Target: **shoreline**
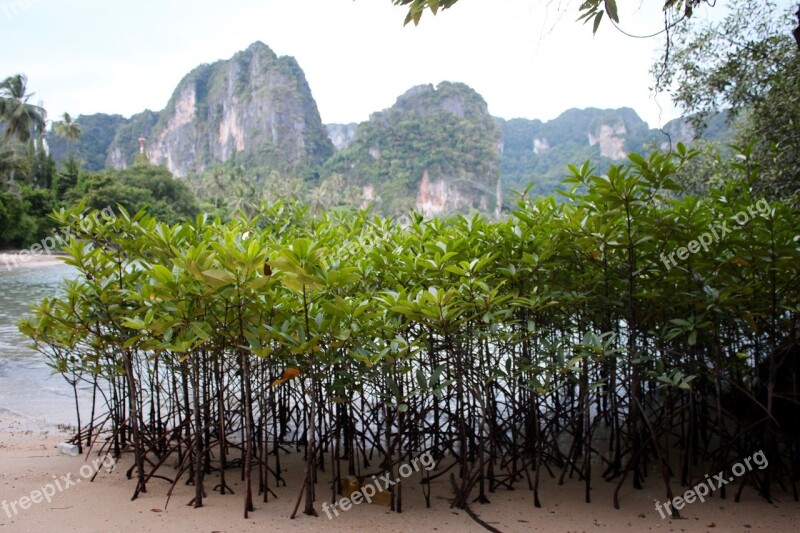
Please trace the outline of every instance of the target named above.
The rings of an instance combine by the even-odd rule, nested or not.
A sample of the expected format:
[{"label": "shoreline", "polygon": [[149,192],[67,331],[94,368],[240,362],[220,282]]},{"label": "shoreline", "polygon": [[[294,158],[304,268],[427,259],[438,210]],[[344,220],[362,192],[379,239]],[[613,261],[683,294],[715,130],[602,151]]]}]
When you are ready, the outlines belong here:
[{"label": "shoreline", "polygon": [[[330,475],[330,456],[326,453],[326,472],[321,472],[316,486],[318,518],[298,513],[296,520],[289,519],[302,483],[303,451],[281,455],[286,486],[275,487],[272,477],[268,483],[277,496],[264,503],[255,481],[253,487],[254,511],[243,519],[243,487],[239,469],[226,470],[226,481],[235,494],[224,496],[213,490],[220,476],[215,472],[206,477],[204,507],[196,509],[188,506],[195,489],[179,480],[167,505],[168,482],[154,478],[147,483],[148,492],[130,501],[136,482],[125,478],[125,473],[132,465],[132,454],[125,454],[111,473],[99,468],[93,483],[87,475],[97,455],[73,457],[59,453],[54,446],[70,437],[64,429],[51,425],[33,429],[26,421],[0,414],[0,485],[7,510],[0,506],[0,527],[9,531],[105,531],[122,529],[134,531],[261,531],[267,529],[306,531],[369,531],[379,524],[381,531],[487,531],[464,511],[450,508],[449,478],[442,476],[431,484],[431,508],[426,508],[417,473],[402,481],[404,512],[396,513],[380,505],[359,504],[328,519],[322,504],[331,500]],[[500,489],[488,494],[491,504],[470,503],[470,509],[484,521],[503,533],[530,531],[646,531],[709,531],[717,528],[721,531],[793,531],[800,516],[800,506],[789,494],[779,493],[774,504],[769,504],[746,487],[740,503],[734,503],[732,490],[725,501],[716,494],[702,503],[689,504],[681,511],[682,519],[660,518],[653,501],[665,499],[658,472],[650,471],[643,490],[633,490],[629,478],[620,493],[621,510],[613,509],[612,498],[616,483],[603,482],[598,476],[592,484],[592,504],[584,503],[584,483],[573,477],[558,485],[559,470],[553,480],[544,469],[540,489],[542,508],[536,508],[526,480],[520,480],[513,491]],[[50,502],[30,503],[25,510],[18,508],[23,497],[29,499],[46,486],[66,477],[73,481],[55,492]],[[677,496],[686,489],[673,482],[673,491]],[[171,466],[160,472],[167,476],[175,474]],[[15,502],[17,513],[11,512],[10,502]]]},{"label": "shoreline", "polygon": [[29,249],[21,250],[0,250],[0,272],[11,271],[23,267],[34,267],[47,266],[62,265],[65,263],[60,259],[68,256],[61,252],[44,252],[34,253]]}]

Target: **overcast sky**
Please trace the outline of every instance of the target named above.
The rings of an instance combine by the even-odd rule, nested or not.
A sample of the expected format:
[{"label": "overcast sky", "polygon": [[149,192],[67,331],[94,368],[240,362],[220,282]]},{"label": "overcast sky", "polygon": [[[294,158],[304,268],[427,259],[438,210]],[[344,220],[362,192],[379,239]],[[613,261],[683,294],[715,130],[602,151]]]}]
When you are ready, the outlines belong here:
[{"label": "overcast sky", "polygon": [[[678,115],[666,94],[653,99],[649,69],[663,45],[663,38],[635,39],[624,36],[605,21],[594,38],[589,27],[575,21],[580,0],[464,0],[435,17],[426,14],[419,27],[402,25],[406,9],[393,6],[390,0],[231,0],[216,2],[201,0],[149,0],[100,2],[96,0],[0,0],[0,78],[17,73],[27,74],[34,103],[42,102],[52,119],[67,111],[74,115],[101,112],[129,116],[145,109],[160,110],[165,106],[180,79],[197,65],[227,58],[259,39],[280,55],[293,55],[304,70],[324,122],[361,122],[372,112],[387,108],[412,85],[445,81],[465,82],[486,98],[491,114],[505,118],[523,117],[549,120],[571,107],[633,107],[653,128]],[[630,33],[647,34],[657,31],[662,23],[658,0],[619,0],[622,25]]]}]

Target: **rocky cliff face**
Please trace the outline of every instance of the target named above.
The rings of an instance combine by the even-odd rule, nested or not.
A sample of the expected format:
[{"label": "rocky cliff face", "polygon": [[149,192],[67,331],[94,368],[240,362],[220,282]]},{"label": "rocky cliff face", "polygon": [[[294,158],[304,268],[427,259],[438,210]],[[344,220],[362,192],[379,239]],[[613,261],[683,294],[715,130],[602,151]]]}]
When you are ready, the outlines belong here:
[{"label": "rocky cliff face", "polygon": [[460,186],[457,180],[450,180],[446,178],[431,181],[427,170],[425,170],[419,184],[414,208],[428,217],[433,217],[466,210],[475,209],[486,212],[490,209],[490,203],[493,199],[483,191],[477,191],[469,187]]},{"label": "rocky cliff face", "polygon": [[181,176],[200,171],[210,165],[237,157],[258,158],[262,164],[285,170],[296,170],[311,164],[319,165],[332,153],[333,147],[321,120],[304,75],[294,58],[277,56],[268,46],[258,42],[227,60],[198,67],[182,80],[149,136],[146,145],[151,162],[165,165],[175,174]]},{"label": "rocky cliff face", "polygon": [[375,207],[383,213],[400,214],[413,207],[430,216],[450,212],[466,212],[474,209],[491,210],[495,207],[499,174],[500,132],[482,97],[464,84],[444,82],[435,87],[427,85],[414,87],[399,97],[391,108],[371,114],[369,121],[360,124],[350,145],[333,156],[324,167],[323,176],[342,176],[347,184],[362,187],[369,185],[377,200]]},{"label": "rocky cliff face", "polygon": [[138,147],[138,138],[149,138],[159,118],[159,113],[148,110],[133,116],[118,127],[114,133],[107,153],[106,166],[122,169],[126,168],[132,164]]},{"label": "rocky cliff face", "polygon": [[625,145],[627,130],[623,121],[619,120],[612,124],[602,124],[593,132],[588,132],[588,141],[590,146],[599,145],[600,155],[609,159],[616,161],[624,159],[627,154],[625,150]]},{"label": "rocky cliff face", "polygon": [[628,108],[602,110],[590,108],[581,110],[572,108],[549,122],[524,119],[498,120],[503,136],[503,152],[501,162],[501,178],[506,188],[521,191],[534,182],[531,194],[548,194],[558,187],[561,179],[568,174],[567,164],[579,165],[590,159],[600,173],[610,163],[624,160],[631,151],[642,150],[644,146],[655,142],[659,137],[658,132],[649,129],[633,110]]},{"label": "rocky cliff face", "polygon": [[350,123],[348,124],[326,124],[325,127],[336,151],[338,151],[346,148],[353,142],[357,128],[357,123]]},{"label": "rocky cliff face", "polygon": [[[165,109],[160,112],[145,111],[127,119],[114,115],[79,116],[78,122],[87,133],[76,148],[87,153],[78,152],[87,163],[86,170],[99,170],[104,166],[124,168],[133,163],[138,147],[138,138],[145,138],[147,154],[151,162],[164,165],[175,175],[184,176],[201,171],[211,165],[234,159],[250,167],[261,167],[289,172],[298,172],[320,166],[334,151],[302,70],[293,57],[279,57],[265,44],[258,42],[229,59],[199,66],[182,79]],[[56,158],[64,158],[65,147],[52,135],[56,148]]]}]

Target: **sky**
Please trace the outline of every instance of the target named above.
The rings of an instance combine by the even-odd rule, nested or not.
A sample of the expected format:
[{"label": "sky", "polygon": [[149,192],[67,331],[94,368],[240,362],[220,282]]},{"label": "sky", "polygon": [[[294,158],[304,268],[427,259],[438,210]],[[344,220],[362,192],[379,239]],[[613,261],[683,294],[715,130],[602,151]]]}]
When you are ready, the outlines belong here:
[{"label": "sky", "polygon": [[[43,104],[52,120],[67,112],[74,116],[102,112],[129,116],[145,109],[162,110],[181,79],[197,65],[227,58],[259,40],[281,55],[294,56],[304,71],[325,124],[367,121],[370,113],[390,107],[401,94],[415,85],[445,81],[464,82],[483,96],[493,116],[550,120],[571,107],[632,108],[654,128],[680,115],[666,94],[653,97],[650,69],[664,45],[663,37],[636,39],[625,36],[605,20],[594,37],[590,26],[576,22],[580,0],[464,0],[434,17],[427,12],[418,27],[403,25],[406,8],[393,6],[391,0],[228,0],[220,3],[203,0],[137,0],[103,2],[96,0],[0,0],[0,78],[23,72],[28,78],[28,91],[35,93],[30,102]],[[619,0],[621,25],[627,32],[642,35],[657,32],[663,24],[658,0]]]}]

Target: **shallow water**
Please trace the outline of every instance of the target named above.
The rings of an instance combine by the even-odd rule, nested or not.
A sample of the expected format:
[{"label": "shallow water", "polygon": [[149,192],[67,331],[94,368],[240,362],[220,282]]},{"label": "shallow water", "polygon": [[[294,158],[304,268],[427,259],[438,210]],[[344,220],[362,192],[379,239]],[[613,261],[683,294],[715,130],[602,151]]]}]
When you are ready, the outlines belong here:
[{"label": "shallow water", "polygon": [[20,333],[16,324],[19,319],[30,313],[30,307],[40,301],[43,297],[57,294],[63,280],[74,275],[74,268],[64,265],[52,265],[20,266],[9,270],[0,263],[0,415],[9,414],[37,423],[54,424],[62,423],[76,425],[72,389],[60,375],[52,375],[44,356],[31,348],[29,339]]}]

